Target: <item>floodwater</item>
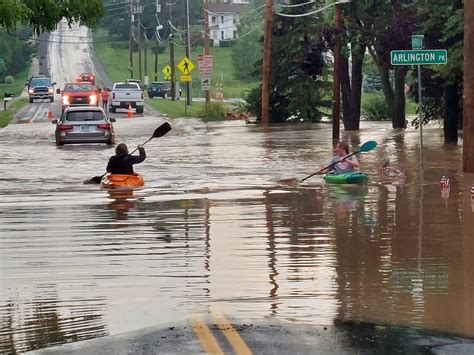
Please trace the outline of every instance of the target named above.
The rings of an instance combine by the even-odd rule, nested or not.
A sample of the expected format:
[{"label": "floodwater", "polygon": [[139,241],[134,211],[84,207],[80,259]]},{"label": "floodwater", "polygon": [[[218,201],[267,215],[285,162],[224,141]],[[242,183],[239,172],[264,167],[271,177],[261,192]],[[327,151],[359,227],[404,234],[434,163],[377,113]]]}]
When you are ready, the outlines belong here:
[{"label": "floodwater", "polygon": [[[163,137],[146,144],[148,158],[135,169],[143,174],[147,185],[140,190],[111,195],[96,185],[83,185],[83,180],[102,173],[113,148],[97,145],[55,146],[51,123],[17,124],[1,129],[0,224],[0,353],[19,352],[137,330],[149,326],[186,319],[191,313],[206,312],[210,306],[240,319],[277,319],[300,324],[332,324],[335,319],[351,319],[432,329],[474,337],[474,206],[469,192],[474,176],[461,173],[462,148],[443,146],[442,130],[435,126],[424,128],[425,164],[423,171],[419,167],[419,131],[412,129],[404,131],[392,130],[388,123],[363,123],[361,132],[342,132],[353,150],[370,139],[379,143],[373,151],[358,155],[362,171],[372,174],[366,187],[327,186],[318,175],[302,183],[287,184],[289,178],[301,179],[329,163],[331,156],[331,126],[322,124],[264,127],[237,122],[204,123],[191,119],[170,121],[174,129]],[[145,141],[162,121],[148,117],[132,120],[120,119],[116,124],[118,139],[132,146]],[[440,177],[447,173],[451,183],[449,192],[440,188]],[[378,173],[378,168],[389,157],[389,171]],[[406,169],[406,179],[395,177],[395,169]]]}]

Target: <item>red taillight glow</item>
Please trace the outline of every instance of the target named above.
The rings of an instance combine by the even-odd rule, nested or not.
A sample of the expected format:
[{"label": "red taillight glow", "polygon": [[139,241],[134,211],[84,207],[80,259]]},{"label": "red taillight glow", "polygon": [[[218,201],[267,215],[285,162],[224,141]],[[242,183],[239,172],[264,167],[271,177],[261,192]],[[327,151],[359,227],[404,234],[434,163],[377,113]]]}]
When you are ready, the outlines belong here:
[{"label": "red taillight glow", "polygon": [[63,130],[68,130],[73,129],[73,125],[60,124],[62,125],[58,125],[58,129],[62,131]]},{"label": "red taillight glow", "polygon": [[107,129],[110,130],[111,127],[110,124],[99,124],[98,123],[97,128],[103,129]]}]

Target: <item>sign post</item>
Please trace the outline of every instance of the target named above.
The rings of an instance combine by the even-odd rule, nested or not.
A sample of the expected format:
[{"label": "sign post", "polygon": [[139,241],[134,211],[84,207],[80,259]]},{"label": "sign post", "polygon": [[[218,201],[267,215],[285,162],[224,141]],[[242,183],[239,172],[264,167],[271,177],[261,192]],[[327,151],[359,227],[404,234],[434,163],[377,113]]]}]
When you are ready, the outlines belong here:
[{"label": "sign post", "polygon": [[394,50],[390,52],[391,62],[392,65],[417,65],[418,79],[418,96],[420,141],[420,165],[423,169],[423,118],[422,95],[422,88],[421,65],[447,64],[447,50],[443,49],[431,50],[424,50],[424,35],[412,35],[412,50]]}]

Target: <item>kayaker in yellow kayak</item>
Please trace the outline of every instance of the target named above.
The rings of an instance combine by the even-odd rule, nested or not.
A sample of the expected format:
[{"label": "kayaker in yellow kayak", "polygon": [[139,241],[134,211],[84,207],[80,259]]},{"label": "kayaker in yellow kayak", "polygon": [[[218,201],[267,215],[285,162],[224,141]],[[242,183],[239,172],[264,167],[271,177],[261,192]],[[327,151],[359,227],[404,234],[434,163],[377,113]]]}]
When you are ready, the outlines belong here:
[{"label": "kayaker in yellow kayak", "polygon": [[[339,141],[336,146],[335,151],[334,151],[336,155],[332,158],[331,165],[328,169],[335,174],[339,174],[349,172],[353,172],[355,168],[359,166],[359,162],[354,154],[346,159],[343,158],[350,154],[348,144],[344,142]],[[325,174],[326,169],[318,172],[318,174]]]},{"label": "kayaker in yellow kayak", "polygon": [[116,146],[115,152],[116,154],[109,159],[106,170],[109,173],[113,174],[117,174],[134,175],[133,165],[143,162],[145,160],[146,156],[145,150],[142,145],[138,145],[139,156],[134,156],[129,154],[127,145],[125,143],[121,143]]}]

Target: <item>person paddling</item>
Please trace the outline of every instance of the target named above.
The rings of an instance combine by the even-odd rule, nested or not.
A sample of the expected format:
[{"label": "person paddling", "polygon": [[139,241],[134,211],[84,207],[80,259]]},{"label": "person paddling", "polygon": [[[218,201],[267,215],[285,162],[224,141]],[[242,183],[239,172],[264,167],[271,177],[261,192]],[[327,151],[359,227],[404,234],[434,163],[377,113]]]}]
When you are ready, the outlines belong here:
[{"label": "person paddling", "polygon": [[358,160],[354,154],[346,159],[345,157],[350,154],[348,144],[344,142],[340,141],[336,144],[335,154],[336,154],[333,158],[331,162],[331,166],[318,172],[318,174],[323,174],[325,170],[330,169],[329,171],[335,174],[339,174],[354,171],[355,168],[359,166]]},{"label": "person paddling", "polygon": [[106,170],[108,173],[117,174],[134,175],[133,165],[143,162],[145,160],[146,156],[145,150],[142,145],[138,145],[139,156],[136,156],[129,154],[127,145],[125,143],[121,143],[116,146],[115,152],[116,154],[109,159]]}]

